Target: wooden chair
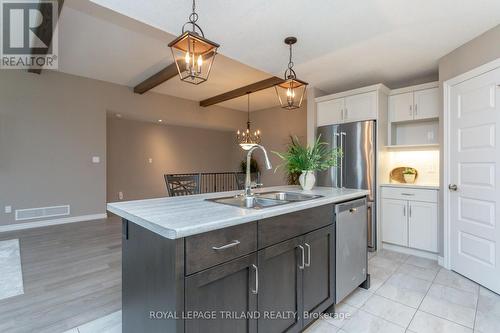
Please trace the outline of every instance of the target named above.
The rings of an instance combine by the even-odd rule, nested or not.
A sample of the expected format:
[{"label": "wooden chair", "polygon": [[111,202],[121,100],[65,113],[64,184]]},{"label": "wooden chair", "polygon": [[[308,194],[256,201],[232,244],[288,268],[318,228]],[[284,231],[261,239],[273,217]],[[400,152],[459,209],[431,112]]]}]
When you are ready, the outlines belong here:
[{"label": "wooden chair", "polygon": [[191,195],[200,193],[200,174],[168,174],[164,176],[165,178],[166,184],[169,196],[180,196]]}]

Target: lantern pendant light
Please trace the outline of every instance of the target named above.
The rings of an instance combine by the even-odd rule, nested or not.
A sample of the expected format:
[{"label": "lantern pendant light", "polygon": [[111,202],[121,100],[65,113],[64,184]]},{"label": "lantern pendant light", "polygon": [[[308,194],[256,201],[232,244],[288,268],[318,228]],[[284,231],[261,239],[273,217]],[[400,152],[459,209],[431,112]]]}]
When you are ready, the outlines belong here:
[{"label": "lantern pendant light", "polygon": [[[197,23],[198,15],[195,11],[195,0],[193,0],[192,7],[192,12],[189,17],[189,21],[184,24],[182,28],[182,34],[170,43],[168,45],[170,48],[180,76],[180,79],[185,82],[191,83],[196,85],[206,81],[208,79],[212,65],[216,55],[219,44],[213,42],[205,38],[202,30]],[[185,30],[187,26],[191,26],[191,30]]]},{"label": "lantern pendant light", "polygon": [[297,79],[295,71],[293,69],[294,64],[292,60],[292,45],[297,42],[297,37],[287,37],[284,41],[289,47],[289,60],[288,67],[285,72],[284,77],[284,82],[275,86],[276,91],[281,107],[285,109],[290,110],[296,109],[300,107],[303,100],[304,94],[306,89],[307,83],[301,80]]},{"label": "lantern pendant light", "polygon": [[250,112],[250,93],[247,93],[248,102],[247,113],[248,114],[246,130],[241,130],[243,131],[237,130],[237,141],[239,145],[240,145],[242,149],[247,150],[251,149],[255,145],[261,143],[261,134],[259,129],[253,132],[251,131]]}]

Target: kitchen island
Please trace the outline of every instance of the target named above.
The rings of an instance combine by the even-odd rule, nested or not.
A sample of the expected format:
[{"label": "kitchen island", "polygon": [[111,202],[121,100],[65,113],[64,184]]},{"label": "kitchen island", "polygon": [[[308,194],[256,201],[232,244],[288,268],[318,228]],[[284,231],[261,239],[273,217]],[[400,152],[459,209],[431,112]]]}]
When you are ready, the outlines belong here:
[{"label": "kitchen island", "polygon": [[334,205],[338,203],[363,198],[368,194],[365,190],[318,188],[305,192],[294,186],[281,186],[256,190],[256,194],[274,191],[313,194],[313,199],[287,203],[261,209],[249,209],[230,206],[207,200],[237,195],[241,192],[228,192],[114,203],[107,204],[109,211],[123,218],[123,288],[123,332],[173,332],[180,333],[203,332],[300,332],[334,303],[335,283],[335,248]]}]

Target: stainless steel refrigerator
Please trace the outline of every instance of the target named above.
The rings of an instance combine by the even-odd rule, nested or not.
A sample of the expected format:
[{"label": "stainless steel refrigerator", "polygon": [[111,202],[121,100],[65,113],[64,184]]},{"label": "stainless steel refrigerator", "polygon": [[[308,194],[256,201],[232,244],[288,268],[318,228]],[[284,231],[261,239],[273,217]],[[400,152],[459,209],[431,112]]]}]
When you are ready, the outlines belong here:
[{"label": "stainless steel refrigerator", "polygon": [[332,147],[338,147],[342,149],[343,153],[343,157],[339,159],[337,167],[318,173],[317,181],[319,186],[324,186],[346,188],[366,189],[370,191],[368,198],[368,247],[371,251],[376,249],[376,137],[376,121],[362,121],[358,122],[324,126],[318,128],[317,135],[321,135],[321,141],[327,142]]}]

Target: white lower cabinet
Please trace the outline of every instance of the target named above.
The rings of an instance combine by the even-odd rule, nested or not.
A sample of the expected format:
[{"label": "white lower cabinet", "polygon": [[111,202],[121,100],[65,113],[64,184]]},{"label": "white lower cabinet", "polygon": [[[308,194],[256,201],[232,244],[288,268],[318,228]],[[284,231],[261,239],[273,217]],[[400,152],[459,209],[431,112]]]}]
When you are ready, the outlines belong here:
[{"label": "white lower cabinet", "polygon": [[408,225],[406,216],[407,202],[402,200],[387,199],[383,199],[382,204],[383,220],[383,241],[398,245],[404,246],[408,246]]},{"label": "white lower cabinet", "polygon": [[404,188],[390,187],[382,187],[382,238],[383,242],[431,252],[438,252],[437,236],[438,232],[438,215],[437,190],[419,189],[413,188],[410,190]]},{"label": "white lower cabinet", "polygon": [[432,252],[438,252],[437,243],[437,224],[438,218],[437,203],[432,203],[413,201],[408,201],[408,245],[409,247]]}]

